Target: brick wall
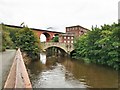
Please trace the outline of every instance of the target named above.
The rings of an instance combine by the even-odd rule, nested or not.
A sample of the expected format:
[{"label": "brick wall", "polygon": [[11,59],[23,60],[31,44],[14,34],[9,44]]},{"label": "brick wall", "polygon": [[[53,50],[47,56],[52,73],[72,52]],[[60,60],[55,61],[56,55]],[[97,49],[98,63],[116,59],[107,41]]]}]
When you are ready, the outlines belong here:
[{"label": "brick wall", "polygon": [[59,42],[66,43],[73,43],[74,37],[78,37],[84,34],[89,30],[81,26],[77,25],[77,26],[66,27],[66,34],[63,34],[59,35]]}]

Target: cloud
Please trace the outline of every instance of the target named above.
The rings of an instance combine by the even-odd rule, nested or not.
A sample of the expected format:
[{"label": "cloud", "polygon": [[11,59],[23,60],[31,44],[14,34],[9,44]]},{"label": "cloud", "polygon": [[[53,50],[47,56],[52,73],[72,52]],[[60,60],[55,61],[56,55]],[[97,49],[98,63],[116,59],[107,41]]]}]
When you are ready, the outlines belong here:
[{"label": "cloud", "polygon": [[120,0],[1,0],[0,3],[0,21],[4,23],[10,24],[19,25],[23,22],[29,26],[29,27],[40,28],[54,27],[58,28],[55,30],[60,31],[66,31],[64,30],[66,26],[76,25],[80,25],[90,29],[92,25],[97,25],[110,24],[114,22],[117,22],[118,14],[118,6],[117,8],[118,2]]}]

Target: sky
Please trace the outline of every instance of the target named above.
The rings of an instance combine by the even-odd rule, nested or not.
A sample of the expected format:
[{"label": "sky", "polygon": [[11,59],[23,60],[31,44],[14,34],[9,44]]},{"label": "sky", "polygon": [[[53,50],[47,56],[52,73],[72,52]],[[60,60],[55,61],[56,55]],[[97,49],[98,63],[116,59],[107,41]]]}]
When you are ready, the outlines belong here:
[{"label": "sky", "polygon": [[120,21],[120,0],[118,3],[118,18]]},{"label": "sky", "polygon": [[98,25],[98,26],[106,24],[111,24],[118,21],[118,1],[120,1],[120,0],[0,0],[0,23],[4,23],[7,24],[20,26],[20,25],[23,21],[27,26],[31,28],[46,29],[50,27],[52,27],[51,29],[47,29],[49,30],[56,31],[65,32],[65,27],[77,25],[80,25],[86,28],[91,29],[92,25],[94,26]]}]

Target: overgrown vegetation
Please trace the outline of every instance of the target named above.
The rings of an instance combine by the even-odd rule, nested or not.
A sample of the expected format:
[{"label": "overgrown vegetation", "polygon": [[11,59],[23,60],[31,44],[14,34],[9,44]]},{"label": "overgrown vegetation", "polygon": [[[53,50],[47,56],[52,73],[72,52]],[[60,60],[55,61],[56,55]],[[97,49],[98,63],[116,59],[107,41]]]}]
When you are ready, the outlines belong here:
[{"label": "overgrown vegetation", "polygon": [[20,48],[22,52],[26,52],[28,56],[32,58],[32,60],[39,58],[40,48],[40,42],[33,31],[28,28],[27,25],[25,28],[25,26],[22,28],[14,28],[3,25],[2,26],[3,30],[2,33],[3,31],[2,43],[3,43],[2,45],[3,49]]},{"label": "overgrown vegetation", "polygon": [[3,40],[2,38],[3,51],[5,51],[5,49],[11,49],[13,44],[13,43],[9,35],[11,33],[3,31],[3,34],[2,32],[3,35],[2,36]]},{"label": "overgrown vegetation", "polygon": [[24,27],[24,28],[18,31],[15,36],[16,40],[15,43],[17,47],[21,48],[21,50],[27,53],[32,59],[36,59],[39,55],[40,51],[39,45],[41,44],[38,42],[40,40],[37,40],[37,38],[34,34],[28,27]]},{"label": "overgrown vegetation", "polygon": [[59,42],[59,36],[55,36],[52,41],[53,42]]},{"label": "overgrown vegetation", "polygon": [[105,65],[107,65],[114,68],[114,69],[118,70],[120,66],[120,60],[118,59],[120,42],[119,40],[120,30],[120,24],[117,24],[115,23],[111,25],[106,25],[106,23],[103,27],[102,25],[101,28],[95,27],[93,28],[92,26],[92,31],[90,31],[86,34],[78,38],[74,41],[75,53],[73,53],[73,57],[78,59],[80,58],[84,58],[85,61],[91,63],[89,62]]}]

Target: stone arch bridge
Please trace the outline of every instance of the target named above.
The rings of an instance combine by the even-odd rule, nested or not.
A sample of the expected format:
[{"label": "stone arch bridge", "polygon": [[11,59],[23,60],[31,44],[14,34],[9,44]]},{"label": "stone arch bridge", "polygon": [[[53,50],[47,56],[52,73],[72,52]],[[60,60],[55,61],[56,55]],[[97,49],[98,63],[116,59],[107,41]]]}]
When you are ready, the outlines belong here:
[{"label": "stone arch bridge", "polygon": [[69,44],[57,42],[46,42],[42,43],[43,52],[44,51],[49,48],[52,47],[57,47],[63,50],[68,54],[70,54],[74,49],[73,44],[69,43]]}]

